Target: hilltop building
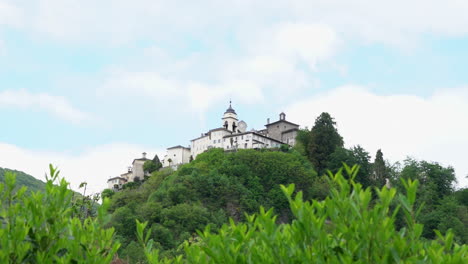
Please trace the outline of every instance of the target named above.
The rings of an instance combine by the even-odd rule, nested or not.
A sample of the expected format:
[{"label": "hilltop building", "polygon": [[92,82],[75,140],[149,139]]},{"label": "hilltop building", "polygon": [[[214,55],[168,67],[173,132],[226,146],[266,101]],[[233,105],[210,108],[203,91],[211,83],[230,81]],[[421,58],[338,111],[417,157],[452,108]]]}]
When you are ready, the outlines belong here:
[{"label": "hilltop building", "polygon": [[114,190],[118,190],[122,188],[123,184],[130,182],[134,182],[136,181],[143,180],[145,176],[149,176],[149,174],[144,171],[143,166],[145,162],[150,160],[146,158],[146,152],[142,152],[142,158],[134,159],[132,163],[132,166],[129,166],[127,172],[122,174],[119,176],[108,179],[107,184],[108,182],[108,188]]},{"label": "hilltop building", "polygon": [[[283,111],[279,116],[279,120],[271,123],[269,117],[264,129],[247,131],[247,123],[239,119],[237,114],[231,103],[221,118],[221,126],[217,128],[212,129],[196,138],[191,140],[188,148],[180,145],[168,148],[167,152],[162,161],[163,167],[170,167],[176,170],[180,165],[188,163],[202,153],[212,148],[221,148],[227,151],[235,151],[239,149],[250,149],[277,148],[284,144],[292,146],[296,145],[296,137],[299,129],[299,125],[286,120],[286,115]],[[143,169],[143,164],[148,160],[143,152],[143,157],[139,159],[135,159],[127,172],[117,177],[109,178],[108,183],[109,189],[119,190],[123,184],[136,181],[137,179],[143,180],[145,176],[149,176]]]},{"label": "hilltop building", "polygon": [[[186,163],[191,159],[195,159],[200,154],[212,148],[222,148],[226,151],[234,151],[238,149],[249,149],[272,148],[276,148],[285,143],[294,147],[299,125],[286,120],[286,113],[281,113],[278,121],[271,123],[267,120],[266,128],[262,130],[253,130],[247,131],[247,123],[243,121],[239,121],[236,111],[232,107],[231,102],[228,108],[223,115],[221,119],[221,127],[212,129],[196,138],[191,140],[190,148],[178,146],[167,149],[167,154],[164,158],[163,167],[169,166],[174,167]],[[190,151],[190,157],[184,160],[180,157],[186,157]],[[171,166],[166,160],[171,159]],[[178,156],[173,152],[177,151]]]}]

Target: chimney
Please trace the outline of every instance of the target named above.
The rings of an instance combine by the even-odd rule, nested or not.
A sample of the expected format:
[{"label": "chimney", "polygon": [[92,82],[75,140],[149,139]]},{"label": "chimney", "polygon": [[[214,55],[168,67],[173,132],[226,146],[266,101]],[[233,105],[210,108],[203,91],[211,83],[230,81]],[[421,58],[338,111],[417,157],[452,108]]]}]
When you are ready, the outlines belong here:
[{"label": "chimney", "polygon": [[270,124],[270,118],[267,118],[267,125]]},{"label": "chimney", "polygon": [[132,172],[132,167],[130,165],[128,168],[128,172]]},{"label": "chimney", "polygon": [[147,153],[145,152],[142,153],[143,159],[147,159],[146,158]]}]

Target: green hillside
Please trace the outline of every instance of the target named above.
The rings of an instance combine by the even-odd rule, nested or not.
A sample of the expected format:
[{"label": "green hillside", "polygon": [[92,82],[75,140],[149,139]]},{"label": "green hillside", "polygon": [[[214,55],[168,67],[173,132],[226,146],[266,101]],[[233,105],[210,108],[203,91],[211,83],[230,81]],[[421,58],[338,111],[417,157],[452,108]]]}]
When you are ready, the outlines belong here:
[{"label": "green hillside", "polygon": [[44,182],[35,178],[34,177],[23,172],[4,168],[0,168],[0,182],[4,182],[5,181],[4,177],[6,172],[11,172],[16,174],[16,179],[17,185],[18,187],[25,186],[27,187],[29,192],[30,191],[35,192],[35,191],[44,190],[45,186]]}]

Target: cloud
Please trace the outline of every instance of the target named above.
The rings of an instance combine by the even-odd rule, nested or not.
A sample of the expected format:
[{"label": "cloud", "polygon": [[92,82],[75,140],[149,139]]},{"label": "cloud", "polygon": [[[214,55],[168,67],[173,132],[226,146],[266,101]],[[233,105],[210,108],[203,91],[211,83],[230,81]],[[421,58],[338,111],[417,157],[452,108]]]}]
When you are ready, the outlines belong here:
[{"label": "cloud", "polygon": [[[311,73],[316,71],[317,65],[327,60],[335,54],[339,41],[333,30],[325,25],[317,24],[282,23],[274,26],[268,31],[252,39],[242,39],[239,43],[239,54],[211,53],[204,56],[190,56],[186,59],[173,60],[167,59],[168,55],[157,48],[148,49],[144,50],[145,62],[149,57],[159,61],[164,60],[167,65],[140,65],[132,67],[109,70],[99,93],[111,95],[123,95],[144,98],[148,98],[160,105],[172,104],[182,101],[179,108],[189,111],[205,112],[212,106],[221,101],[226,101],[230,98],[239,103],[250,104],[257,104],[263,102],[266,97],[283,100],[301,89],[309,88],[314,81]],[[290,93],[284,94],[284,87],[288,87]]]},{"label": "cloud", "polygon": [[80,182],[88,182],[88,193],[95,193],[107,188],[107,180],[108,178],[117,176],[125,172],[135,158],[140,158],[143,151],[148,152],[148,158],[152,158],[157,153],[159,157],[163,157],[164,151],[150,148],[142,146],[119,143],[97,146],[93,148],[85,150],[83,153],[71,155],[66,153],[48,152],[25,149],[17,146],[0,142],[0,167],[14,169],[23,171],[39,179],[44,181],[44,176],[48,171],[48,164],[52,164],[60,169],[61,173],[60,175],[70,182],[72,189],[77,190]]},{"label": "cloud", "polygon": [[89,115],[75,108],[69,103],[67,99],[61,96],[55,96],[43,93],[36,93],[38,94],[31,93],[25,90],[5,90],[0,92],[0,107],[4,107],[26,109],[36,110],[39,109],[50,113],[64,120],[74,123],[80,123],[92,119]]},{"label": "cloud", "polygon": [[347,147],[359,144],[373,154],[381,148],[385,156],[394,162],[403,160],[408,156],[426,160],[440,162],[445,165],[451,165],[455,168],[460,186],[467,186],[468,164],[465,159],[465,153],[468,146],[468,123],[464,121],[468,115],[468,86],[457,89],[443,89],[427,98],[403,94],[385,96],[375,94],[359,86],[343,86],[290,105],[287,109],[287,113],[290,119],[303,125],[312,127],[315,119],[321,112],[328,112],[335,118],[340,134],[344,137]]},{"label": "cloud", "polygon": [[23,16],[22,9],[19,8],[10,3],[7,2],[9,1],[0,0],[0,26],[4,25],[14,27],[18,27],[22,25],[24,17]]},{"label": "cloud", "polygon": [[143,38],[158,40],[166,40],[171,39],[176,43],[181,40],[180,36],[195,35],[200,39],[211,41],[224,33],[227,28],[236,34],[256,35],[268,29],[269,25],[282,22],[297,21],[309,24],[324,23],[349,37],[367,41],[374,41],[393,44],[403,43],[411,39],[430,34],[457,36],[468,34],[468,18],[465,13],[468,8],[467,1],[453,0],[444,1],[434,0],[416,0],[410,1],[398,0],[390,1],[356,0],[352,1],[336,0],[278,0],[273,2],[264,0],[245,0],[224,2],[203,0],[191,4],[185,1],[139,0],[132,1],[114,0],[44,0],[16,1],[13,9],[13,1],[2,0],[3,6],[25,15],[18,19],[31,31],[64,42],[123,43]]}]

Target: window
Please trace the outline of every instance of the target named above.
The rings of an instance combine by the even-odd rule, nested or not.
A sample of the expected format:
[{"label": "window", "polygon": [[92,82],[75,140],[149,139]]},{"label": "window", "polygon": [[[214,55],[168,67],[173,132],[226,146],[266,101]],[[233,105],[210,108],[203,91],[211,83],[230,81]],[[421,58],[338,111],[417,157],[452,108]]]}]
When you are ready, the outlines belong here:
[{"label": "window", "polygon": [[218,139],[218,143],[221,143],[221,139]]},{"label": "window", "polygon": [[216,144],[216,140],[214,140],[213,143]]},{"label": "window", "polygon": [[241,140],[243,140],[243,136],[241,136]]}]

